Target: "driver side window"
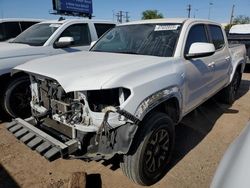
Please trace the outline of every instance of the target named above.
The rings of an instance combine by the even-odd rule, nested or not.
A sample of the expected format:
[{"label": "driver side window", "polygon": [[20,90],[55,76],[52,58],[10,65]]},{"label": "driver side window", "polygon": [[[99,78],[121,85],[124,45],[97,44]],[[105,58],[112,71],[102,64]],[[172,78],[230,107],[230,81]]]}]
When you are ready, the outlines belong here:
[{"label": "driver side window", "polygon": [[199,24],[192,26],[192,27],[189,31],[189,32],[186,43],[185,48],[184,54],[188,54],[190,48],[193,43],[198,42],[209,42],[208,39],[206,31],[204,24]]},{"label": "driver side window", "polygon": [[64,30],[60,36],[57,41],[62,37],[72,37],[74,40],[73,44],[70,46],[81,46],[90,45],[91,41],[91,38],[88,25],[86,24],[75,24],[68,27],[68,28]]}]

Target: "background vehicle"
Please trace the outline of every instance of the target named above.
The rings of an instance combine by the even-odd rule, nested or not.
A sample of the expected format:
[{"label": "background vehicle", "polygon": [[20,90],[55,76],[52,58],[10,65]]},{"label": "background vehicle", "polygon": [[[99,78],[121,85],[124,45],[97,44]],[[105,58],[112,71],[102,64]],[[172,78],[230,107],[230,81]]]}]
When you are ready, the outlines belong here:
[{"label": "background vehicle", "polygon": [[247,54],[247,63],[250,64],[250,24],[242,24],[240,25],[236,25],[232,26],[232,27],[229,32],[228,39],[230,44],[244,44],[246,46]]},{"label": "background vehicle", "polygon": [[31,26],[42,21],[43,20],[35,19],[30,19],[20,18],[16,19],[14,18],[11,18],[7,19],[0,19],[0,42],[6,41],[10,39],[14,38],[22,32],[24,31]]},{"label": "background vehicle", "polygon": [[30,98],[29,85],[30,83],[27,74],[19,74],[12,77],[10,75],[11,69],[16,66],[24,63],[30,60],[49,56],[59,54],[81,51],[82,50],[88,50],[92,41],[96,41],[101,35],[111,28],[112,28],[116,25],[112,22],[99,20],[75,19],[76,20],[71,20],[47,21],[34,25],[15,38],[12,42],[0,44],[0,83],[1,81],[0,90],[0,110],[2,110],[2,115],[6,114],[13,117],[27,117],[31,116],[29,102]]},{"label": "background vehicle", "polygon": [[218,167],[212,182],[211,187],[212,188],[226,188],[243,187],[241,188],[247,187],[245,188],[250,187],[250,182],[249,178],[250,172],[249,160],[250,156],[250,150],[249,146],[250,140],[250,123],[249,121],[246,127],[242,132],[238,138],[231,144],[223,157]]},{"label": "background vehicle", "polygon": [[26,72],[30,74],[32,97],[31,105],[33,117],[27,120],[17,119],[7,126],[12,133],[31,148],[36,150],[50,160],[60,155],[64,157],[75,155],[79,158],[96,160],[103,159],[110,159],[117,153],[121,158],[121,167],[125,175],[137,183],[143,185],[150,185],[158,181],[165,173],[173,151],[175,139],[175,127],[185,115],[219,92],[223,95],[223,101],[232,104],[239,86],[246,59],[246,51],[244,45],[239,45],[229,50],[227,38],[220,24],[210,21],[191,19],[160,19],[134,22],[119,25],[107,33],[92,47],[90,52],[84,52],[51,57],[28,62],[15,68],[14,73]]}]

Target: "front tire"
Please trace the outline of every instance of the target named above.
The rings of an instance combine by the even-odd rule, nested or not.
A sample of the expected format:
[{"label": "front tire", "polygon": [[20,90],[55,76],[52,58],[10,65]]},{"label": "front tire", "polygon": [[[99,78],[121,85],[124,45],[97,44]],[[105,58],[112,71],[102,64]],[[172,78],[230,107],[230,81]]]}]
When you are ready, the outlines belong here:
[{"label": "front tire", "polygon": [[123,160],[120,164],[123,173],[136,183],[142,185],[151,185],[155,183],[161,179],[165,175],[168,165],[170,161],[174,146],[175,134],[174,125],[172,121],[166,114],[157,112],[159,113],[152,113],[143,123],[139,132],[135,137],[135,140],[133,144],[132,149],[129,154],[123,156]]},{"label": "front tire", "polygon": [[27,118],[31,116],[31,112],[30,103],[31,98],[30,85],[30,81],[28,77],[26,76],[22,76],[24,77],[18,77],[11,80],[4,94],[4,99],[3,104],[4,110],[9,116],[14,118],[18,117],[23,118]]}]

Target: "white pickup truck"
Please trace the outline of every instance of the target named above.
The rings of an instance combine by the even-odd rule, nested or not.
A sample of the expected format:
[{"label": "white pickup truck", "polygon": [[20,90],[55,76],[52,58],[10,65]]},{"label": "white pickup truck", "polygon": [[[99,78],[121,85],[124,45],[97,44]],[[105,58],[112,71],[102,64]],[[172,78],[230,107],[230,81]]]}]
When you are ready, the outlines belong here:
[{"label": "white pickup truck", "polygon": [[221,25],[211,21],[192,19],[161,19],[127,23],[118,26],[107,33],[91,48],[90,52],[82,52],[46,58],[29,62],[15,68],[14,73],[24,72],[30,75],[32,95],[31,106],[33,116],[25,120],[18,118],[7,125],[7,129],[23,142],[50,160],[58,156],[82,159],[110,159],[117,153],[121,158],[121,167],[125,175],[137,183],[143,185],[151,185],[163,177],[169,164],[175,141],[175,127],[185,115],[219,92],[223,97],[224,102],[231,103],[235,100],[235,96],[240,83],[246,60],[246,48],[242,45],[229,49],[227,39]]},{"label": "white pickup truck", "polygon": [[14,117],[27,117],[31,115],[29,103],[30,97],[30,93],[27,86],[30,84],[27,74],[18,74],[11,78],[10,73],[13,68],[30,60],[49,56],[59,54],[88,50],[92,41],[95,41],[107,31],[115,26],[113,22],[98,20],[76,19],[62,20],[45,21],[31,27],[15,38],[12,42],[6,43],[0,43],[0,112],[0,116],[7,114],[8,115]]}]

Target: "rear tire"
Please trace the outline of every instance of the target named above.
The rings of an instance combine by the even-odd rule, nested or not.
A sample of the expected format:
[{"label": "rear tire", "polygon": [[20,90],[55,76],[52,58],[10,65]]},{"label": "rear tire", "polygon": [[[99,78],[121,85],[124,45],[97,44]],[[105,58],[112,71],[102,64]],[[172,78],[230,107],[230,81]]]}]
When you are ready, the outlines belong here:
[{"label": "rear tire", "polygon": [[241,81],[242,74],[238,71],[236,71],[232,80],[230,84],[225,88],[221,91],[220,91],[219,95],[220,101],[226,104],[232,105],[236,99],[237,94]]},{"label": "rear tire", "polygon": [[172,121],[166,114],[157,112],[159,113],[153,113],[142,123],[141,128],[136,136],[133,144],[129,154],[123,156],[123,160],[120,164],[123,173],[136,183],[142,185],[151,185],[155,183],[161,179],[165,174],[167,170],[168,165],[170,161],[174,146],[175,134],[174,125]]},{"label": "rear tire", "polygon": [[3,109],[9,116],[14,118],[18,117],[23,118],[27,118],[31,116],[31,112],[30,103],[31,98],[30,85],[30,81],[28,77],[26,76],[22,76],[24,77],[18,77],[11,80],[9,84],[4,93]]}]

